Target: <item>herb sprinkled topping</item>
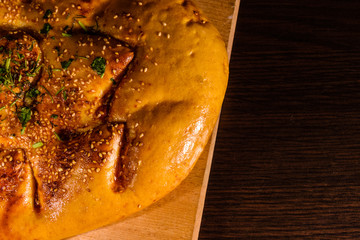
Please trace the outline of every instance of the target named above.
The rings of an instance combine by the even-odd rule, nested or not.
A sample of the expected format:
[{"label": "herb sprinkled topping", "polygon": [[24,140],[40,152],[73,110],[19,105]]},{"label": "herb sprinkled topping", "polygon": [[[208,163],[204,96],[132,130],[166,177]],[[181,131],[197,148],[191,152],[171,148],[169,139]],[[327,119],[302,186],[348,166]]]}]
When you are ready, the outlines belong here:
[{"label": "herb sprinkled topping", "polygon": [[52,29],[54,28],[48,23],[45,23],[43,27],[40,31],[40,33],[45,34],[46,34]]},{"label": "herb sprinkled topping", "polygon": [[43,19],[47,19],[51,16],[52,12],[49,8],[47,11],[46,9],[45,15],[44,13]]},{"label": "herb sprinkled topping", "polygon": [[67,61],[63,61],[62,60],[61,65],[63,69],[67,69],[70,65],[74,59],[71,58]]},{"label": "herb sprinkled topping", "polygon": [[62,36],[67,37],[71,37],[72,35],[68,33],[62,33]]},{"label": "herb sprinkled topping", "polygon": [[31,120],[32,112],[30,108],[26,107],[22,107],[17,113],[18,118],[23,128],[25,128],[26,124]]},{"label": "herb sprinkled topping", "polygon": [[62,141],[62,140],[59,135],[55,132],[53,132],[56,138],[60,141]]},{"label": "herb sprinkled topping", "polygon": [[41,85],[40,88],[41,86],[50,97],[51,99],[52,104],[54,101],[54,100],[51,94],[47,88],[45,86]]},{"label": "herb sprinkled topping", "polygon": [[55,96],[57,96],[60,92],[64,90],[65,87],[61,87],[56,93]]},{"label": "herb sprinkled topping", "polygon": [[78,23],[82,29],[86,32],[88,31],[85,25],[79,20],[77,20]]},{"label": "herb sprinkled topping", "polygon": [[91,68],[97,72],[97,74],[101,76],[102,77],[104,76],[106,65],[106,60],[102,57],[96,57],[92,63],[91,66]]},{"label": "herb sprinkled topping", "polygon": [[44,145],[41,141],[36,143],[35,143],[31,146],[36,149],[37,148],[39,148],[43,146]]},{"label": "herb sprinkled topping", "polygon": [[26,92],[24,101],[27,106],[31,106],[34,101],[39,94],[40,96],[40,91],[36,88],[31,88]]},{"label": "herb sprinkled topping", "polygon": [[66,102],[67,98],[67,91],[65,89],[63,92],[63,98]]},{"label": "herb sprinkled topping", "polygon": [[40,95],[40,91],[36,88],[32,88],[26,93],[26,97],[35,98],[39,95]]},{"label": "herb sprinkled topping", "polygon": [[112,85],[116,85],[116,82],[114,78],[110,78],[110,81],[114,84]]},{"label": "herb sprinkled topping", "polygon": [[35,41],[36,40],[32,41],[31,45],[28,50],[31,51],[32,51],[34,46]]}]

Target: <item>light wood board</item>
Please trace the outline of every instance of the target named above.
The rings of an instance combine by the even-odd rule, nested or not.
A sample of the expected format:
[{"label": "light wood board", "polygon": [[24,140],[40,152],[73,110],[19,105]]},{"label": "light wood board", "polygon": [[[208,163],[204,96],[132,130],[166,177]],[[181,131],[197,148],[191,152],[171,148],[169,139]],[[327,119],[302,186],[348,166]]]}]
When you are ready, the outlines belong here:
[{"label": "light wood board", "polygon": [[[203,153],[190,174],[179,187],[169,194],[164,198],[153,205],[134,215],[118,223],[99,229],[71,238],[71,240],[153,240],[197,239],[199,233],[206,192],[211,165],[215,143],[217,130],[217,124],[212,136]],[[231,52],[240,0],[195,0],[196,3],[203,11],[207,17],[218,29],[227,45],[229,60]]]}]

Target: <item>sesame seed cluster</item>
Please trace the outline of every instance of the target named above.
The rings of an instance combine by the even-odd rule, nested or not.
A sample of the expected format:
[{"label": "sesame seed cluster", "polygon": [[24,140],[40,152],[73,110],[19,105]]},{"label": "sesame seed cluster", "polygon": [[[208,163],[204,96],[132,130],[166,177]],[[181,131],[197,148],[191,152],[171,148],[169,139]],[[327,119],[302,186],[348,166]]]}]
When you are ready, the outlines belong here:
[{"label": "sesame seed cluster", "polygon": [[15,194],[18,189],[20,184],[24,183],[26,172],[26,162],[24,158],[23,151],[19,149],[15,149],[13,150],[4,150],[0,151],[0,201],[8,200],[12,196]]}]

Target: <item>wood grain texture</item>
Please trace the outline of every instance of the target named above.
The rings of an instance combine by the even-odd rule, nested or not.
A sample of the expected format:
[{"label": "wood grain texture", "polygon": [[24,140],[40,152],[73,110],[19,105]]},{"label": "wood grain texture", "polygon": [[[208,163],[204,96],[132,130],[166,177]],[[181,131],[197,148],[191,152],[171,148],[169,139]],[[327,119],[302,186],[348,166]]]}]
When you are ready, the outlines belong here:
[{"label": "wood grain texture", "polygon": [[[200,226],[205,195],[212,158],[216,134],[214,133],[206,148],[190,174],[181,185],[167,196],[148,208],[124,220],[109,226],[99,229],[71,238],[71,240],[115,240],[119,239],[124,240],[148,240],[152,239],[156,240],[181,239],[187,240],[192,239],[197,239]],[[240,0],[198,0],[196,3],[208,18],[219,30],[225,42],[232,42],[234,34],[236,22],[233,24],[233,19],[237,17],[238,9]],[[231,45],[228,49],[229,56],[231,51]]]},{"label": "wood grain texture", "polygon": [[242,0],[239,14],[238,25],[231,61],[229,86],[222,113],[200,235],[200,239],[358,239],[360,235],[360,68],[360,14],[360,1],[328,1]]}]

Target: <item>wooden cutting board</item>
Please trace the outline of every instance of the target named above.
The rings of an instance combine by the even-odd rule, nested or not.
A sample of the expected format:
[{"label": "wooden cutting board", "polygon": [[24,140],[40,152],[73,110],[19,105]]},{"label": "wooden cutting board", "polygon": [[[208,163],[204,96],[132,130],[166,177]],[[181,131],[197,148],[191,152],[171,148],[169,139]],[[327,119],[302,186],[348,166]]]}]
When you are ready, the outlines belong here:
[{"label": "wooden cutting board", "polygon": [[[217,131],[217,125],[211,139],[191,173],[183,182],[180,186],[164,198],[153,205],[134,215],[118,223],[99,229],[71,238],[71,240],[144,240],[155,239],[153,240],[197,239],[199,233],[204,203]],[[218,29],[227,45],[228,54],[230,60],[230,57],[240,0],[194,0],[203,11],[208,18]]]}]

